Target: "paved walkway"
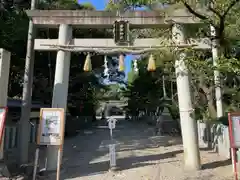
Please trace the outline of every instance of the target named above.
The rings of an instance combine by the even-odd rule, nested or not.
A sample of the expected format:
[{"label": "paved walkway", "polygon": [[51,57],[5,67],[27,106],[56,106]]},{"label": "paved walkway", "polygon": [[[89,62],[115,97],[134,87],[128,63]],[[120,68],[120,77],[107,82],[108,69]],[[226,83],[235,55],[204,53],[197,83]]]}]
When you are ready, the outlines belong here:
[{"label": "paved walkway", "polygon": [[183,161],[183,157],[181,141],[179,138],[154,136],[153,129],[148,127],[148,125],[132,123],[125,121],[120,121],[114,132],[114,139],[116,139],[117,144],[117,163],[119,170],[114,173],[109,171],[109,162],[108,145],[110,137],[108,129],[103,127],[96,128],[91,132],[86,133],[65,141],[63,163],[64,169],[61,175],[61,179],[72,180],[191,180],[202,179],[215,180],[219,179],[224,180],[233,179],[231,162],[218,156],[217,154],[209,151],[201,151],[201,158],[204,169],[196,173],[184,172],[182,167]]}]

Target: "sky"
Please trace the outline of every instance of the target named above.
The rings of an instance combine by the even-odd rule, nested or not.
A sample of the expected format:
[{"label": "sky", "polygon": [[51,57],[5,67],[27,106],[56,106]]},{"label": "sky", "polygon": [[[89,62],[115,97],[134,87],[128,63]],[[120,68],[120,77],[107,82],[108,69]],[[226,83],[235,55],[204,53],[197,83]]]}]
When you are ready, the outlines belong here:
[{"label": "sky", "polygon": [[[108,1],[109,0],[78,0],[79,3],[86,3],[86,2],[90,3],[98,10],[104,10],[106,5]],[[131,62],[133,58],[133,56],[131,55],[127,55],[125,58],[125,72],[126,76],[125,78],[127,79],[128,72],[131,70]]]}]

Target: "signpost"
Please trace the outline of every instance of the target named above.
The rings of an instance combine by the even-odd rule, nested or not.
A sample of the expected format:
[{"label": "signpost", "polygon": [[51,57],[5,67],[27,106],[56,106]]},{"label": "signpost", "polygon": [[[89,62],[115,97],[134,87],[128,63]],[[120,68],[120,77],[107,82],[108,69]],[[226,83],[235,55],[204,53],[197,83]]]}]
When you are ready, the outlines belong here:
[{"label": "signpost", "polygon": [[116,156],[115,143],[113,141],[113,129],[117,128],[116,127],[116,124],[117,120],[111,117],[108,120],[108,126],[110,130],[110,134],[111,142],[109,146],[110,162],[110,169],[112,169],[116,167]]},{"label": "signpost", "polygon": [[113,137],[113,129],[117,128],[116,127],[116,124],[117,120],[111,117],[108,119],[108,126],[110,130],[110,134],[111,140]]},{"label": "signpost", "polygon": [[[62,108],[41,108],[40,113],[40,121],[39,125],[37,143],[39,146],[44,145],[50,145],[59,146],[58,154],[57,171],[56,180],[60,180],[60,172],[61,158],[61,154],[64,137],[64,128],[65,124],[64,115],[64,109]],[[37,148],[35,158],[35,164],[34,171],[33,180],[35,180],[36,176],[36,168],[37,170],[39,148]]]},{"label": "signpost", "polygon": [[110,159],[110,166],[111,168],[116,167],[116,155],[115,144],[111,144],[109,145]]},{"label": "signpost", "polygon": [[236,148],[240,148],[240,112],[234,112],[232,113],[228,113],[229,129],[230,142],[231,148],[231,153],[233,166],[234,176],[235,180],[238,180],[237,160],[236,153]]}]

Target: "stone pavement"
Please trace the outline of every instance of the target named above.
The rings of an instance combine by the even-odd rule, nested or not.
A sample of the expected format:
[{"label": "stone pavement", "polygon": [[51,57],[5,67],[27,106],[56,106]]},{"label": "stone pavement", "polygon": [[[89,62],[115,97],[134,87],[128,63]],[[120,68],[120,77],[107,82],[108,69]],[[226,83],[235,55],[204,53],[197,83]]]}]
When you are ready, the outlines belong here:
[{"label": "stone pavement", "polygon": [[[63,162],[63,170],[61,174],[61,179],[72,180],[191,180],[202,179],[215,180],[219,179],[224,180],[233,179],[231,161],[225,159],[210,151],[201,151],[201,158],[203,166],[203,170],[196,172],[185,172],[183,169],[183,157],[181,139],[176,137],[172,137],[154,136],[153,129],[144,124],[133,123],[121,120],[117,125],[117,127],[114,132],[114,138],[117,143],[117,161],[118,171],[114,172],[109,171],[109,162],[108,145],[110,137],[108,129],[103,127],[96,128],[89,132],[67,140],[65,142]],[[55,179],[55,177],[49,177],[49,179]]]}]

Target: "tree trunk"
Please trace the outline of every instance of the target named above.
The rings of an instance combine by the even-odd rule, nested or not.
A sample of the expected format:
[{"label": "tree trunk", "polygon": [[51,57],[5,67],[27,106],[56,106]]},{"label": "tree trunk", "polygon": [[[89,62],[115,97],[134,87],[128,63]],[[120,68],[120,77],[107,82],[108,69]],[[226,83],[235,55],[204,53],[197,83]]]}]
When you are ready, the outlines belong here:
[{"label": "tree trunk", "polygon": [[202,81],[200,85],[199,85],[200,87],[203,91],[206,97],[207,101],[208,108],[209,112],[211,118],[216,118],[217,114],[217,110],[216,110],[214,98],[213,89],[212,87],[215,87],[213,86],[207,87]]},{"label": "tree trunk", "polygon": [[213,95],[205,95],[207,96],[208,106],[209,113],[211,118],[216,118],[217,116],[217,112],[214,104]]}]

